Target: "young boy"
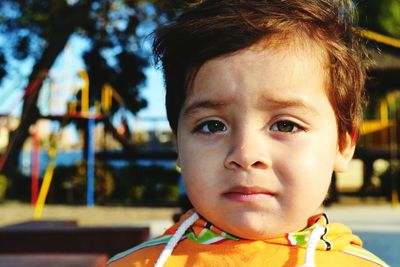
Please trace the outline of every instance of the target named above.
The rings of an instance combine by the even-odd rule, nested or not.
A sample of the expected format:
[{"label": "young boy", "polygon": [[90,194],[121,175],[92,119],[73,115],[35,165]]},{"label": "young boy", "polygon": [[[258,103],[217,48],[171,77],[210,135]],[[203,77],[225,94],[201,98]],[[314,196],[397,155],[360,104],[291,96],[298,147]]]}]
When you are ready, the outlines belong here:
[{"label": "young boy", "polygon": [[361,240],[342,224],[329,224],[325,215],[315,215],[326,195],[333,171],[344,171],[353,155],[361,113],[364,81],[363,50],[353,26],[349,23],[355,9],[350,1],[332,0],[224,0],[204,0],[196,4],[170,25],[160,30],[155,43],[155,54],[163,65],[167,90],[166,101],[168,118],[177,142],[178,159],[187,192],[194,208],[162,236],[111,258],[108,266],[360,266],[387,266],[383,261],[361,247]]}]

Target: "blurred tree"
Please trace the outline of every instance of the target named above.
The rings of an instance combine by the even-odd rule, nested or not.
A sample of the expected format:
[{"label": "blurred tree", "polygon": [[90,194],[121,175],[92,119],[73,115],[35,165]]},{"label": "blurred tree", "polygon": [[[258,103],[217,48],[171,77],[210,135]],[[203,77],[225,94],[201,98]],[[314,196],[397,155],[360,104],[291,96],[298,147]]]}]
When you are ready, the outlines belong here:
[{"label": "blurred tree", "polygon": [[125,100],[127,110],[135,113],[146,105],[146,101],[140,97],[138,89],[145,79],[144,70],[148,63],[148,55],[140,49],[139,42],[142,38],[139,26],[145,23],[156,23],[166,20],[173,15],[174,10],[184,1],[136,0],[2,0],[0,4],[0,37],[7,41],[7,46],[12,52],[7,54],[4,47],[0,49],[0,80],[6,76],[12,62],[30,60],[34,62],[32,69],[28,77],[18,77],[18,79],[27,79],[20,123],[12,137],[12,142],[9,143],[7,156],[0,163],[0,171],[14,178],[17,165],[19,153],[29,133],[29,128],[39,118],[40,114],[37,104],[40,89],[47,72],[53,65],[57,57],[63,50],[71,35],[76,34],[90,41],[91,46],[84,56],[90,80],[90,106],[96,99],[100,99],[101,89],[105,84],[110,84]]},{"label": "blurred tree", "polygon": [[[364,28],[391,37],[400,38],[400,0],[359,0],[358,8],[359,10],[359,25]],[[378,68],[372,67],[368,70],[369,79],[366,85],[368,93],[369,103],[364,113],[364,117],[368,119],[375,118],[380,109],[377,108],[381,100],[386,97],[387,93],[396,88],[398,88],[399,81],[399,68],[392,66],[383,68],[378,66]],[[399,49],[372,41],[370,44],[372,54],[379,55],[385,54],[385,64],[389,64],[389,58],[394,59],[399,57],[400,53]],[[374,53],[374,51],[379,51],[378,53]]]},{"label": "blurred tree", "polygon": [[400,0],[360,0],[358,5],[359,9],[359,25],[376,32],[391,36],[392,37],[400,38]]}]

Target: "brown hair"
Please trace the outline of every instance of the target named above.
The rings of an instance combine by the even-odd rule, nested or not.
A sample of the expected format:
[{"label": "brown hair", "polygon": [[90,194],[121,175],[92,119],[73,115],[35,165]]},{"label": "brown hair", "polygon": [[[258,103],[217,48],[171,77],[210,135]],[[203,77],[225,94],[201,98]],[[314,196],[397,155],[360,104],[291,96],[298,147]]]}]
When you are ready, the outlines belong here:
[{"label": "brown hair", "polygon": [[169,25],[163,27],[158,30],[153,46],[156,62],[161,62],[163,67],[166,90],[166,104],[168,120],[173,131],[177,131],[179,115],[187,94],[187,90],[201,66],[208,60],[235,52],[251,46],[264,39],[270,40],[276,45],[287,43],[294,36],[314,41],[325,51],[328,66],[327,95],[335,112],[338,126],[339,145],[341,146],[346,133],[355,134],[360,121],[364,94],[365,70],[364,66],[365,50],[356,29],[352,24],[355,14],[355,5],[349,0],[206,0],[196,3]]}]

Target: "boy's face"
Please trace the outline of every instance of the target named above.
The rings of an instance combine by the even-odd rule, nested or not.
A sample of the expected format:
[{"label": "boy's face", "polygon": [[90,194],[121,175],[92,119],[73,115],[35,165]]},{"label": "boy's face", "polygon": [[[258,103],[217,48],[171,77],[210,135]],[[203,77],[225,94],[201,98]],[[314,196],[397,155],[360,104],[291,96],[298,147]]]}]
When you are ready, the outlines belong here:
[{"label": "boy's face", "polygon": [[200,68],[183,106],[179,119],[177,135],[178,159],[189,198],[198,212],[213,224],[225,231],[243,238],[260,239],[300,230],[306,226],[308,217],[314,214],[326,195],[333,170],[344,170],[355,149],[348,136],[346,144],[342,150],[338,149],[337,128],[335,114],[325,93],[326,75],[323,68],[322,55],[318,55],[319,47],[315,46],[302,48],[292,46],[280,49],[263,48],[259,46],[249,48],[232,55],[211,60],[207,62]]}]

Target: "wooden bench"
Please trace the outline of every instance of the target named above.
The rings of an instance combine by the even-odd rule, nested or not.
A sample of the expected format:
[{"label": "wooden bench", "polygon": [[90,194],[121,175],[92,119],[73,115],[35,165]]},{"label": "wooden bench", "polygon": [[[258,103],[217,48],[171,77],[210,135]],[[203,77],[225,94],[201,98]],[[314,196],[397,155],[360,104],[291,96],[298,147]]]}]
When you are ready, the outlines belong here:
[{"label": "wooden bench", "polygon": [[0,267],[24,267],[28,266],[33,267],[75,267],[106,267],[107,256],[103,254],[0,254]]},{"label": "wooden bench", "polygon": [[149,239],[149,227],[105,227],[101,226],[91,227],[80,227],[72,221],[34,221],[0,228],[0,254],[31,253],[85,253],[104,254],[109,257],[128,249]]}]

